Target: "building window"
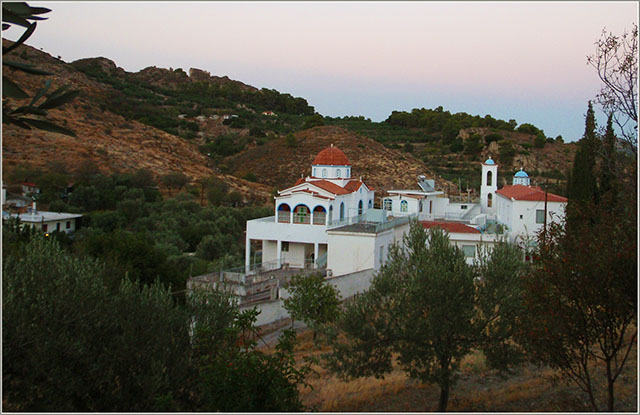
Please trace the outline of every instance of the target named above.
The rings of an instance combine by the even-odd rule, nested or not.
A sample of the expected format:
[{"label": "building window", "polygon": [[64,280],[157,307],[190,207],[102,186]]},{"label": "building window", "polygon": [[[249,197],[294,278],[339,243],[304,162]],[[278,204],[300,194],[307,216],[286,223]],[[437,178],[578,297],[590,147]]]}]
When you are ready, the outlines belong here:
[{"label": "building window", "polygon": [[42,230],[43,232],[47,232],[48,230],[48,224],[43,224],[42,226]]},{"label": "building window", "polygon": [[429,214],[432,214],[432,209],[433,201],[429,201]]},{"label": "building window", "polygon": [[379,261],[381,265],[384,261],[384,245],[380,246],[380,259]]},{"label": "building window", "polygon": [[461,210],[466,210],[467,209],[467,205],[461,205]]},{"label": "building window", "polygon": [[68,221],[66,223],[66,229],[70,229],[71,227],[71,223],[72,222]]},{"label": "building window", "polygon": [[523,215],[519,215],[520,219],[523,219]]},{"label": "building window", "polygon": [[358,215],[361,215],[363,212],[363,202],[361,199],[358,204]]},{"label": "building window", "polygon": [[287,241],[283,241],[281,244],[281,251],[284,252],[288,252],[289,250],[289,242]]},{"label": "building window", "polygon": [[328,172],[326,168],[323,168],[322,171],[322,177],[325,178],[327,177]]},{"label": "building window", "polygon": [[302,224],[309,224],[310,222],[310,211],[308,207],[304,205],[299,205],[294,209],[293,223]]},{"label": "building window", "polygon": [[536,223],[538,224],[542,224],[544,223],[545,215],[545,211],[543,210],[536,210]]},{"label": "building window", "polygon": [[408,212],[408,202],[406,200],[402,200],[404,201],[401,201],[401,212]]},{"label": "building window", "polygon": [[320,206],[316,206],[314,209],[313,214],[313,224],[320,225],[325,225],[326,221],[326,211],[324,207]]},{"label": "building window", "polygon": [[421,199],[419,202],[419,212],[422,212],[423,210],[423,202]]},{"label": "building window", "polygon": [[341,202],[340,207],[340,220],[343,220],[344,218],[344,202]]},{"label": "building window", "polygon": [[487,186],[492,186],[492,173],[493,172],[489,171],[487,173]]},{"label": "building window", "polygon": [[368,207],[370,210],[373,206],[373,201],[370,199],[368,203]]},{"label": "building window", "polygon": [[328,223],[331,223],[332,221],[333,210],[333,206],[330,206],[329,208],[329,212]]},{"label": "building window", "polygon": [[466,258],[474,258],[475,256],[476,249],[475,245],[462,245],[462,249],[464,254]]},{"label": "building window", "polygon": [[383,209],[387,211],[391,211],[392,209],[392,199],[384,199],[383,202]]},{"label": "building window", "polygon": [[487,207],[492,207],[492,195],[490,192],[487,197]]},{"label": "building window", "polygon": [[317,177],[317,170],[315,167],[313,170],[313,176],[316,177]]},{"label": "building window", "polygon": [[347,168],[346,175],[347,178],[351,177],[350,176],[350,168]]},{"label": "building window", "polygon": [[59,225],[62,225],[58,222],[57,224],[56,222],[56,231],[60,231],[61,226]]},{"label": "building window", "polygon": [[341,171],[342,170],[338,169],[336,171],[336,175],[339,179],[341,176]]},{"label": "building window", "polygon": [[289,223],[290,221],[290,217],[291,213],[289,205],[285,204],[280,204],[282,205],[279,205],[277,214],[278,214],[277,218],[278,222],[283,223]]}]

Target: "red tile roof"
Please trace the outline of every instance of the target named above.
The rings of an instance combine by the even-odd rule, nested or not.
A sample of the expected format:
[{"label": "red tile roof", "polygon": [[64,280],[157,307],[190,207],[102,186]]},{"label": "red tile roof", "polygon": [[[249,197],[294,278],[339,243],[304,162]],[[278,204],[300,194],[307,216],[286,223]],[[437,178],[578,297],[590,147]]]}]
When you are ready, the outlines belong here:
[{"label": "red tile roof", "polygon": [[[545,192],[539,187],[535,186],[513,185],[507,185],[495,192],[507,198],[524,201],[540,201],[544,202],[545,198]],[[567,202],[567,198],[551,193],[547,193],[547,202]]]},{"label": "red tile roof", "polygon": [[351,193],[357,191],[364,183],[359,180],[351,180],[343,187]]},{"label": "red tile roof", "polygon": [[431,221],[421,221],[423,228],[427,229],[433,227],[439,227],[446,231],[450,233],[480,233],[480,231],[474,228],[458,222]]},{"label": "red tile roof", "polygon": [[293,186],[296,186],[306,181],[305,180],[304,178],[300,178],[298,179],[297,179]]},{"label": "red tile roof", "polygon": [[319,198],[325,199],[327,200],[331,200],[332,198],[320,195],[318,193],[308,189],[300,189],[302,190],[298,190],[291,192],[295,194],[296,193],[303,192],[312,194],[312,196]]},{"label": "red tile roof", "polygon": [[325,180],[317,180],[309,182],[309,183],[314,185],[333,194],[338,195],[353,193],[344,188],[329,181]]},{"label": "red tile roof", "polygon": [[340,150],[332,145],[332,146],[323,150],[318,153],[313,162],[312,165],[351,165],[346,155]]}]

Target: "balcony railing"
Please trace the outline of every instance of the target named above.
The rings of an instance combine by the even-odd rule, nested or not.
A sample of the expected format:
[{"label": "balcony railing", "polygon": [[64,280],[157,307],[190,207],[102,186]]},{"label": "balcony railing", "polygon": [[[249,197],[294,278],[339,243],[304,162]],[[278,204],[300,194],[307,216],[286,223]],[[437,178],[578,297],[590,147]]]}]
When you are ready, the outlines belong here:
[{"label": "balcony railing", "polygon": [[277,218],[278,222],[283,223],[290,223],[290,212],[288,211],[278,211],[278,215]]},{"label": "balcony railing", "polygon": [[294,213],[293,222],[295,224],[310,224],[310,215],[306,214],[307,213],[302,214],[298,213]]},{"label": "balcony railing", "polygon": [[326,221],[326,213],[322,212],[315,212],[313,216],[313,224],[316,225],[325,225]]}]

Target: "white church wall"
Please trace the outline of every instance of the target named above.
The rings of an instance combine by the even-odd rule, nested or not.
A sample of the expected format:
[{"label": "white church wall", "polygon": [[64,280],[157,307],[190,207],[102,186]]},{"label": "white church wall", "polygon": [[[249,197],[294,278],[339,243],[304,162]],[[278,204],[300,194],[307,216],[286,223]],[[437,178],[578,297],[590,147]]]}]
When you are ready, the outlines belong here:
[{"label": "white church wall", "polygon": [[332,274],[336,276],[347,274],[375,267],[375,235],[363,233],[330,231],[328,234],[328,248],[327,269],[331,270]]},{"label": "white church wall", "polygon": [[[540,221],[537,220],[537,211],[544,212],[545,206],[545,201],[517,201],[507,201],[512,206],[505,208],[508,215],[509,222],[503,222],[509,226],[512,239],[516,237],[535,239],[536,235],[543,228],[543,224],[544,213]],[[554,202],[547,202],[547,223],[554,221],[558,222],[564,215],[564,203]]]},{"label": "white church wall", "polygon": [[269,240],[262,240],[262,263],[272,263],[277,261],[277,242]]}]

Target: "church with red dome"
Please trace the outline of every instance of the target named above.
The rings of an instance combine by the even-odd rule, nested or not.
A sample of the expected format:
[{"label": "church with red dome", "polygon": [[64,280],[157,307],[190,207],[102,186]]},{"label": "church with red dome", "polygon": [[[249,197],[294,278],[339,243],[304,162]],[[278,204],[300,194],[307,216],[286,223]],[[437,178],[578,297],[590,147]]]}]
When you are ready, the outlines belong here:
[{"label": "church with red dome", "polygon": [[[360,221],[368,208],[373,209],[375,190],[360,179],[352,178],[351,164],[344,152],[332,144],[318,153],[312,162],[310,175],[298,179],[291,187],[278,191],[275,197],[275,216],[247,223],[247,250],[250,251],[251,240],[262,242],[262,263],[273,263],[277,269],[285,262],[293,267],[325,266],[328,246],[327,229]],[[250,253],[247,253],[247,267],[249,267]]]}]

